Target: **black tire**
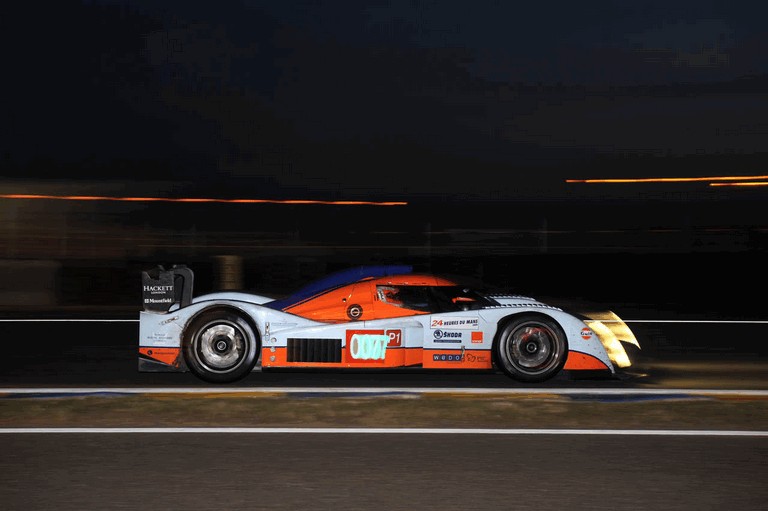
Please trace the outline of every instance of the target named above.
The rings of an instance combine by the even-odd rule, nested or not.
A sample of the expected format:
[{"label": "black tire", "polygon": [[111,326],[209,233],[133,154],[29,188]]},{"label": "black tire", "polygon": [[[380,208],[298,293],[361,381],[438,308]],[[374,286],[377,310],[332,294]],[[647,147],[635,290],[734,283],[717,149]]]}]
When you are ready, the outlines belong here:
[{"label": "black tire", "polygon": [[242,379],[252,371],[259,357],[260,347],[259,338],[250,324],[240,315],[229,311],[221,310],[207,312],[194,320],[185,331],[183,346],[184,357],[189,370],[202,380],[214,383],[228,383]]},{"label": "black tire", "polygon": [[519,317],[514,317],[502,327],[494,342],[494,359],[498,367],[511,378],[524,382],[541,382],[549,379],[556,375],[563,367],[566,361],[568,352],[568,344],[566,335],[562,328],[555,320],[543,315],[526,315]]}]

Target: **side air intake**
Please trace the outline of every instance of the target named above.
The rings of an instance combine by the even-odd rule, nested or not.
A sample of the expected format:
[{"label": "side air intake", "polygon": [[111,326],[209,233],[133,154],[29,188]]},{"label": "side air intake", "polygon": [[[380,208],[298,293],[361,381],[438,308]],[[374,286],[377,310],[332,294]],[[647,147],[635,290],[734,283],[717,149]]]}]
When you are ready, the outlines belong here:
[{"label": "side air intake", "polygon": [[341,339],[296,338],[289,338],[287,341],[287,362],[294,362],[336,363],[341,362]]}]

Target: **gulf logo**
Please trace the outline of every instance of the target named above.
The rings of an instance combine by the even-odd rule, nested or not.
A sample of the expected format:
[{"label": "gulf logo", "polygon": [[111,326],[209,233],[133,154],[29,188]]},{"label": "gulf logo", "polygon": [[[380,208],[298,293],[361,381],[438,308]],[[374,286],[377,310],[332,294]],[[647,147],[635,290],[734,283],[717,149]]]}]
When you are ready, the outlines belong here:
[{"label": "gulf logo", "polygon": [[581,331],[581,337],[585,340],[589,340],[593,337],[593,332],[590,328],[584,327]]}]

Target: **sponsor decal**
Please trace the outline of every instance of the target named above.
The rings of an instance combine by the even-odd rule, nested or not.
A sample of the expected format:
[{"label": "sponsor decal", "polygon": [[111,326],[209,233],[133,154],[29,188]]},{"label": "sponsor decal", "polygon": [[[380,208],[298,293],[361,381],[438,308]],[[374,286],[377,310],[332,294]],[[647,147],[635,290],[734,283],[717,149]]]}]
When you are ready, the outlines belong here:
[{"label": "sponsor decal", "polygon": [[143,292],[148,292],[152,294],[164,294],[170,291],[173,291],[174,287],[173,285],[143,285]]},{"label": "sponsor decal", "polygon": [[147,355],[152,356],[157,356],[162,357],[160,356],[176,355],[180,352],[178,348],[151,348],[146,350]]},{"label": "sponsor decal", "polygon": [[478,355],[470,353],[465,354],[465,360],[468,362],[483,362],[481,363],[489,362],[489,358],[488,355]]},{"label": "sponsor decal", "polygon": [[430,328],[435,329],[442,329],[447,328],[455,330],[471,330],[478,329],[478,317],[434,317],[431,322]]},{"label": "sponsor decal", "polygon": [[174,300],[171,298],[156,299],[152,298],[148,298],[144,300],[144,303],[158,304],[169,303],[173,303]]},{"label": "sponsor decal", "polygon": [[161,343],[165,343],[168,341],[174,341],[174,335],[164,332],[153,332],[146,336],[145,335],[145,340],[150,343],[154,344]]},{"label": "sponsor decal", "polygon": [[168,272],[161,272],[158,279],[153,278],[144,271],[142,274],[142,299],[145,310],[162,312],[166,312],[175,301],[175,292],[173,275]]},{"label": "sponsor decal", "polygon": [[593,331],[589,328],[586,327],[581,329],[581,337],[585,340],[589,340],[591,339],[593,335]]},{"label": "sponsor decal", "polygon": [[170,366],[179,367],[180,363],[180,348],[147,348],[141,347],[139,353],[155,360]]},{"label": "sponsor decal", "polygon": [[435,329],[433,333],[434,342],[455,343],[460,343],[462,340],[462,332],[443,331],[445,330]]},{"label": "sponsor decal", "polygon": [[482,343],[483,341],[483,332],[481,331],[475,331],[471,332],[471,342],[474,343]]},{"label": "sponsor decal", "polygon": [[400,347],[402,344],[402,331],[398,329],[391,330],[346,330],[346,348],[348,359],[359,361],[371,361],[369,362],[383,361],[386,357],[386,351],[387,347]]},{"label": "sponsor decal", "polygon": [[487,363],[489,360],[488,355],[479,355],[471,353],[462,353],[450,354],[443,353],[439,354],[433,354],[433,361],[438,362],[464,362],[464,361],[472,363]]},{"label": "sponsor decal", "polygon": [[433,361],[456,362],[461,362],[463,359],[463,355],[459,354],[433,354]]},{"label": "sponsor decal", "polygon": [[346,313],[349,318],[354,321],[360,319],[363,313],[363,309],[361,305],[357,304],[351,304],[347,309]]}]

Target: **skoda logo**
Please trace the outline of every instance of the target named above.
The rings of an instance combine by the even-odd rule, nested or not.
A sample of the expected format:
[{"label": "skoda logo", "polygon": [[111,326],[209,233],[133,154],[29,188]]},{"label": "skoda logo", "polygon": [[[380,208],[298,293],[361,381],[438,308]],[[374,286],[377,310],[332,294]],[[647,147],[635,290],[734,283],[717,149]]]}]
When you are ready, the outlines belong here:
[{"label": "skoda logo", "polygon": [[438,329],[433,332],[433,336],[435,340],[448,339],[461,339],[463,335],[459,332],[445,331]]}]

